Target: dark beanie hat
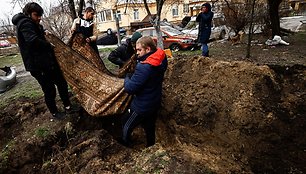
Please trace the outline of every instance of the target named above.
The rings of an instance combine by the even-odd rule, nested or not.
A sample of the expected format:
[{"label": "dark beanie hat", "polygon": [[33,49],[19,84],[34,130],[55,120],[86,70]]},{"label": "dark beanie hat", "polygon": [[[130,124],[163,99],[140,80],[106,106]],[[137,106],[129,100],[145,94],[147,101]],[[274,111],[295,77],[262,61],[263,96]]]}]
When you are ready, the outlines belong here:
[{"label": "dark beanie hat", "polygon": [[142,37],[141,33],[137,32],[136,32],[132,35],[131,40],[131,42],[135,42],[134,43],[141,37]]}]

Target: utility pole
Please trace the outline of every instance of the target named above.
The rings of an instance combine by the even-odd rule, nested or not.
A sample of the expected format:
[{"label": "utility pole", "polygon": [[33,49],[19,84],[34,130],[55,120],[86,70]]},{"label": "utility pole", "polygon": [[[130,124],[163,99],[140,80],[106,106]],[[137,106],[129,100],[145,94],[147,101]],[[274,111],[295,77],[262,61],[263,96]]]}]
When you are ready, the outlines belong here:
[{"label": "utility pole", "polygon": [[118,46],[122,45],[121,44],[120,28],[119,24],[119,20],[117,10],[117,5],[116,3],[115,10],[116,8],[115,16],[115,20],[116,24],[117,34]]}]

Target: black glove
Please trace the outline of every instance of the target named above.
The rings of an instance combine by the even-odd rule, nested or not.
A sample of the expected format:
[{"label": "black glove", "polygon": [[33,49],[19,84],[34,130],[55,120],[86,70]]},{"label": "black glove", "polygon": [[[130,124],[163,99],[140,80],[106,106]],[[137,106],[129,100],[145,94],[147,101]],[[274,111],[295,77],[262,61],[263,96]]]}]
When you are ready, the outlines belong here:
[{"label": "black glove", "polygon": [[127,78],[131,78],[133,74],[131,73],[127,73],[125,77]]}]

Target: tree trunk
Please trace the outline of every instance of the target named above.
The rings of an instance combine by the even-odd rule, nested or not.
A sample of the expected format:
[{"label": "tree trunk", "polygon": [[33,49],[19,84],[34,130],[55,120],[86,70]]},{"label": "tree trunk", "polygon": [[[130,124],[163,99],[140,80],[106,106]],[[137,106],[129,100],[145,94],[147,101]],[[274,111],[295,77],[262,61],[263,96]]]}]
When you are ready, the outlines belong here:
[{"label": "tree trunk", "polygon": [[82,14],[84,4],[84,0],[80,0],[79,5],[78,14],[79,18]]},{"label": "tree trunk", "polygon": [[72,19],[78,18],[77,17],[75,9],[74,0],[68,0],[68,6],[70,11],[70,15]]},{"label": "tree trunk", "polygon": [[157,47],[162,48],[160,49],[164,49],[162,34],[160,30],[160,20],[162,8],[165,1],[166,0],[156,0],[156,4],[157,12],[154,24],[155,30],[156,28],[157,38]]},{"label": "tree trunk", "polygon": [[121,44],[121,39],[120,30],[120,26],[118,16],[117,11],[116,9],[115,19],[117,31],[117,36],[118,46],[122,45]]},{"label": "tree trunk", "polygon": [[160,16],[158,15],[156,15],[154,27],[156,31],[157,37],[157,47],[163,49],[164,49],[162,34],[160,30]]},{"label": "tree trunk", "polygon": [[252,5],[251,13],[250,18],[251,16],[250,20],[249,31],[248,37],[247,52],[246,57],[249,58],[251,57],[251,43],[253,32],[253,27],[254,13],[256,0],[253,0]]},{"label": "tree trunk", "polygon": [[282,1],[283,0],[268,0],[269,12],[270,19],[271,23],[272,35],[273,38],[276,35],[280,35],[280,26],[279,13],[278,9],[279,11],[279,6]]}]

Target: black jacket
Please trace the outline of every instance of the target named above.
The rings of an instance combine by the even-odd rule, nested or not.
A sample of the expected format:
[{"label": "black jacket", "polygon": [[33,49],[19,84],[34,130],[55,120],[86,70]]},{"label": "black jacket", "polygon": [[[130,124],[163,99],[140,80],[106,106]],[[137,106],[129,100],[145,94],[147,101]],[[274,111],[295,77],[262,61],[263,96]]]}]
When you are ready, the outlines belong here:
[{"label": "black jacket", "polygon": [[130,59],[135,52],[131,43],[130,39],[128,39],[125,41],[127,42],[122,44],[110,53],[108,57],[108,60],[117,65],[119,65],[119,67],[122,67],[126,61],[127,62]]},{"label": "black jacket", "polygon": [[196,16],[196,21],[199,22],[199,26],[198,39],[199,43],[208,43],[211,33],[212,21],[214,14],[211,10],[211,6],[208,4],[207,3],[208,12],[206,13],[199,13],[197,17]]},{"label": "black jacket", "polygon": [[12,18],[12,22],[17,28],[17,35],[19,47],[24,64],[26,71],[41,71],[53,69],[56,66],[58,66],[55,58],[53,48],[50,43],[46,40],[45,35],[44,29],[43,29],[42,25],[36,24],[31,18],[27,16],[22,13],[18,13]]}]

